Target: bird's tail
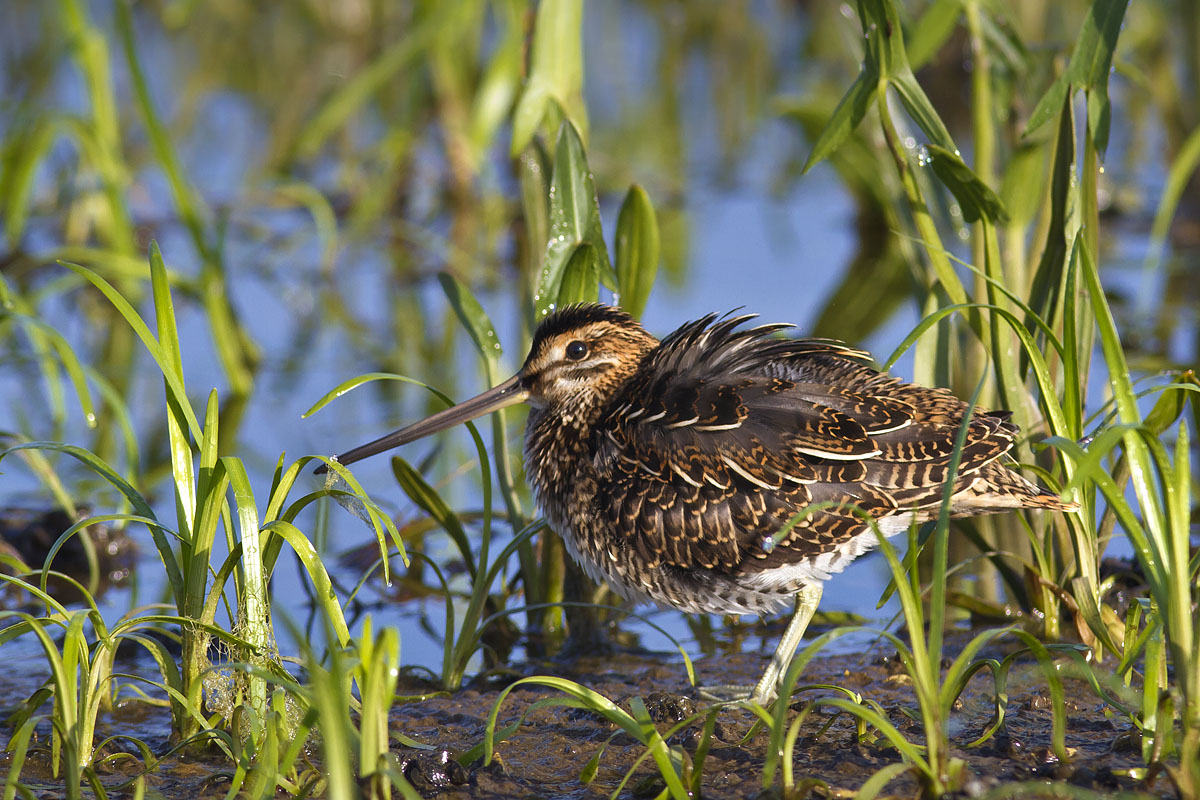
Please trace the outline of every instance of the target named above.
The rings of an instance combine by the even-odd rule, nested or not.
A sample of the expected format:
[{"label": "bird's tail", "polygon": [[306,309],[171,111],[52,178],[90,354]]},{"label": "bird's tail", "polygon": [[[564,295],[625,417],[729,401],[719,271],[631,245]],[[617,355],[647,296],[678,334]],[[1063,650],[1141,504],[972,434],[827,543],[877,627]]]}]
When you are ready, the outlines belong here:
[{"label": "bird's tail", "polygon": [[1031,482],[1010,467],[997,461],[989,464],[979,471],[977,478],[969,487],[954,498],[954,514],[980,514],[1019,508],[1035,508],[1062,511],[1075,511],[1080,507],[1077,502],[1064,500],[1059,496]]}]

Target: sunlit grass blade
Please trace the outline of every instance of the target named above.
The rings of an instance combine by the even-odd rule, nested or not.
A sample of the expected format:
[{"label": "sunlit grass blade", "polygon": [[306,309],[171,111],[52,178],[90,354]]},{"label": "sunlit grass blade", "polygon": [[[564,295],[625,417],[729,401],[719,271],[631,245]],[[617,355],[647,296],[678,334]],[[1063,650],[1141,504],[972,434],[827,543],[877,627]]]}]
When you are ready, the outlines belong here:
[{"label": "sunlit grass blade", "polygon": [[361,706],[360,727],[360,762],[366,772],[389,752],[388,713],[394,696],[400,661],[399,639],[395,628],[385,628],[374,637],[369,617],[364,621],[359,643],[361,677],[359,681]]},{"label": "sunlit grass blade", "polygon": [[635,317],[640,317],[644,310],[657,273],[660,247],[657,218],[648,194],[641,186],[635,185],[628,190],[619,212],[615,236],[615,267],[620,303],[622,307]]},{"label": "sunlit grass blade", "polygon": [[579,134],[569,121],[564,121],[559,133],[555,153],[549,204],[549,240],[546,246],[541,275],[534,300],[536,321],[540,321],[558,301],[566,267],[580,244],[587,243],[594,247],[600,278],[606,285],[614,286],[611,265],[601,229],[601,222],[594,181]]},{"label": "sunlit grass blade", "polygon": [[310,417],[332,401],[365,384],[377,380],[393,380],[421,387],[435,395],[449,406],[454,404],[450,397],[433,387],[421,381],[392,373],[372,372],[360,375],[342,382],[326,393],[314,403],[301,415],[301,419]]},{"label": "sunlit grass blade", "polygon": [[136,310],[122,294],[107,281],[91,270],[79,265],[63,262],[63,265],[83,276],[106,296],[139,337],[164,376],[172,401],[177,403],[191,433],[198,441],[200,427],[193,411],[188,403],[186,391],[177,372],[155,337]]},{"label": "sunlit grass blade", "polygon": [[437,492],[422,476],[419,472],[405,460],[397,456],[392,459],[393,473],[398,483],[410,500],[438,523],[455,544],[464,562],[468,575],[472,582],[476,581],[477,573],[474,551],[459,517],[454,513]]},{"label": "sunlit grass blade", "polygon": [[438,274],[438,279],[452,307],[482,358],[493,366],[497,364],[503,353],[495,328],[486,312],[467,286],[449,273],[443,272]]},{"label": "sunlit grass blade", "polygon": [[349,641],[349,632],[332,582],[321,558],[309,539],[295,526],[283,520],[276,520],[263,525],[263,529],[281,537],[293,550],[303,565],[312,583],[318,603],[328,620],[337,643],[343,646]]},{"label": "sunlit grass blade", "polygon": [[818,163],[828,158],[846,141],[862,121],[870,107],[875,103],[879,87],[879,74],[878,65],[869,57],[864,63],[861,71],[840,102],[815,143],[803,167],[804,173]]},{"label": "sunlit grass blade", "polygon": [[[242,550],[241,569],[242,580],[239,589],[238,631],[249,644],[246,658],[254,665],[264,667],[271,663],[277,647],[271,621],[267,577],[264,573],[263,554],[261,549],[259,517],[250,480],[240,459],[226,456],[221,459],[229,478],[235,499],[239,524],[239,541]],[[251,708],[262,717],[266,714],[268,688],[265,681],[252,675],[249,679],[249,700]]]},{"label": "sunlit grass blade", "polygon": [[538,5],[531,50],[529,74],[512,116],[512,133],[511,154],[515,156],[523,150],[549,114],[551,130],[558,124],[558,115],[552,114],[551,109],[560,109],[566,116],[564,123],[578,129],[586,138],[588,126],[587,111],[583,96],[583,45],[581,33],[583,17],[583,0],[547,0]]},{"label": "sunlit grass blade", "polygon": [[585,242],[578,245],[571,254],[563,270],[560,286],[557,297],[557,305],[561,307],[578,303],[593,303],[598,300],[599,274],[596,249],[589,243]]}]

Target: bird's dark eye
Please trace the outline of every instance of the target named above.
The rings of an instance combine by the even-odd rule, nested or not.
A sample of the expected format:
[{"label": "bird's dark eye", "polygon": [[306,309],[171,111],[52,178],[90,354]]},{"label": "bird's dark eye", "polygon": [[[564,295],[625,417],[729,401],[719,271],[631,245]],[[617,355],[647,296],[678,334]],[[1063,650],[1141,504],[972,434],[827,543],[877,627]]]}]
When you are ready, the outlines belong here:
[{"label": "bird's dark eye", "polygon": [[588,347],[586,343],[582,341],[576,340],[569,343],[566,347],[565,354],[568,359],[576,361],[583,359],[588,353]]}]

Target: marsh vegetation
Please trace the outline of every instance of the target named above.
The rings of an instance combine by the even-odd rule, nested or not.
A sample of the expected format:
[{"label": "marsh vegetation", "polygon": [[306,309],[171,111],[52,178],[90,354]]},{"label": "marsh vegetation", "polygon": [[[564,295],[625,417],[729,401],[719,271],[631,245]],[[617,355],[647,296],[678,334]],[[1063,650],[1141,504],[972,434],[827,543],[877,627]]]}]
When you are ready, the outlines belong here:
[{"label": "marsh vegetation", "polygon": [[[1088,795],[1115,790],[1200,798],[1200,630],[1195,491],[1200,181],[1200,9],[1166,0],[996,4],[973,0],[860,0],[855,5],[471,0],[459,3],[9,0],[0,11],[0,499],[5,545],[0,555],[4,796],[476,796],[797,797],[841,793]],[[1081,503],[1079,509],[924,525],[839,580],[787,676],[791,699],[720,709],[687,699],[697,677],[753,683],[778,632],[759,623],[631,611],[577,579],[559,539],[541,521],[523,480],[516,408],[323,482],[310,474],[322,459],[509,376],[550,306],[599,298],[618,301],[657,332],[734,305],[874,349],[881,365],[989,408],[1009,408],[1025,435],[1015,453],[1031,478]],[[600,638],[618,654],[600,663],[586,653]]]}]

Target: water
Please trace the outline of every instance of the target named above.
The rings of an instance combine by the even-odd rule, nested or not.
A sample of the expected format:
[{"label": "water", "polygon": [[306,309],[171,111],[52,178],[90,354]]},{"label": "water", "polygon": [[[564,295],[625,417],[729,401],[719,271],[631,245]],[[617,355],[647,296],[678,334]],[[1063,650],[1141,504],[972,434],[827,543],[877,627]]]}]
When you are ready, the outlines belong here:
[{"label": "water", "polygon": [[[346,394],[308,420],[302,413],[333,386],[359,373],[388,368],[396,350],[416,352],[453,324],[436,281],[427,279],[399,288],[383,236],[348,239],[333,259],[333,283],[326,282],[325,245],[307,212],[272,207],[280,183],[263,174],[265,124],[261,109],[233,91],[216,91],[188,109],[202,119],[177,146],[189,175],[211,208],[232,219],[223,244],[231,298],[265,359],[233,451],[244,458],[261,509],[277,457],[344,451],[425,413],[425,396],[409,388],[398,398],[371,385]],[[664,188],[653,198],[662,212],[678,203],[688,220],[682,240],[665,243],[683,254],[685,276],[662,275],[643,316],[647,328],[661,334],[706,313],[740,307],[769,321],[791,321],[802,335],[810,331],[858,246],[855,202],[826,163],[799,181],[780,182],[778,166],[805,150],[793,125],[762,117],[740,138],[735,158],[710,99],[717,67],[688,64],[680,81],[684,142],[677,177],[662,177],[672,166],[632,164],[624,171]],[[588,99],[595,126],[590,147],[594,170],[607,169],[622,153],[605,147],[618,133],[599,122],[609,115],[618,122],[643,93],[633,88],[653,67],[658,31],[641,13],[617,22],[602,4],[590,4],[585,39],[601,43],[588,51]],[[409,222],[427,212],[429,225],[405,232],[422,275],[444,267],[453,251],[449,220],[436,200],[445,165],[434,155],[416,164],[423,172]],[[199,267],[185,230],[165,212],[173,207],[169,187],[157,169],[133,175],[132,210],[138,219],[156,220],[152,230],[170,266],[193,277]],[[375,621],[401,627],[404,662],[438,669],[441,658],[439,600],[374,607]],[[176,296],[187,383],[194,403],[201,404],[210,387],[225,385],[205,316],[193,300]],[[822,609],[854,612],[878,623],[890,618],[896,607],[874,608],[887,578],[882,560],[867,557],[827,585]],[[155,23],[138,28],[155,102],[170,121],[180,110],[175,91],[194,69]],[[503,345],[505,370],[516,370],[522,357],[516,309],[497,265],[482,269],[480,297],[495,323],[495,347]],[[417,363],[410,374],[465,397],[482,389],[475,354],[464,339],[448,363]],[[0,372],[0,430],[45,429],[25,373]],[[416,514],[394,483],[386,456],[355,465],[354,472],[382,508],[405,519]],[[307,612],[301,571],[287,555],[275,572],[272,586],[277,612],[301,620]],[[162,412],[161,382],[150,370],[135,382],[131,399],[139,432],[154,429]],[[48,504],[39,483],[13,459],[6,459],[0,503]],[[909,302],[861,343],[882,359],[916,323],[919,311]],[[334,554],[370,540],[371,534],[356,519],[336,508],[330,516],[327,564],[336,569]],[[767,56],[787,63],[789,50],[807,35],[806,20],[788,18],[767,28]],[[397,343],[393,304],[406,293],[432,312],[413,339]],[[1170,334],[1170,359],[1184,364],[1196,360],[1195,311]],[[162,572],[146,535],[139,598],[153,599],[163,595]],[[45,317],[63,319],[63,333],[78,347],[88,335],[69,306],[51,301]],[[470,476],[451,482],[445,494],[460,509],[477,507],[478,495]],[[54,97],[66,108],[81,110],[79,77],[67,69]],[[68,390],[63,441],[87,442],[88,434]],[[695,651],[690,631],[678,613],[654,611],[652,618]],[[1137,254],[1144,250],[1145,230],[1118,227],[1114,252]],[[339,294],[360,330],[326,322],[329,291]],[[600,198],[605,230],[610,243],[622,193],[614,188]],[[1161,182],[1162,166],[1151,161],[1130,182],[1150,188]],[[651,649],[671,649],[651,628],[629,621]],[[52,244],[51,225],[32,231],[26,245],[43,250]],[[1141,273],[1126,269],[1113,274],[1114,286],[1136,290]],[[408,447],[404,456],[417,464],[437,445],[425,442]],[[130,601],[119,595],[106,598],[105,612],[118,616]],[[314,166],[315,181],[338,170],[331,157]],[[155,507],[165,520],[174,518],[170,496],[163,493]],[[426,544],[436,559],[450,553],[439,535]],[[628,28],[621,39],[604,38],[599,32],[617,23]],[[501,194],[517,195],[507,175],[493,176]],[[280,625],[281,650],[294,653],[297,645]],[[462,431],[446,435],[463,453],[468,440]],[[313,513],[296,520],[303,531],[317,529]],[[316,490],[322,480],[304,475],[300,491]],[[893,370],[911,377],[911,352]],[[354,585],[356,573],[338,568],[342,585]],[[129,78],[117,69],[118,86],[127,94]],[[47,173],[34,191],[50,191]],[[423,615],[433,622],[432,636],[420,623]],[[68,486],[83,475],[70,467]],[[1114,128],[1114,151],[1123,145]]]}]

